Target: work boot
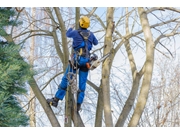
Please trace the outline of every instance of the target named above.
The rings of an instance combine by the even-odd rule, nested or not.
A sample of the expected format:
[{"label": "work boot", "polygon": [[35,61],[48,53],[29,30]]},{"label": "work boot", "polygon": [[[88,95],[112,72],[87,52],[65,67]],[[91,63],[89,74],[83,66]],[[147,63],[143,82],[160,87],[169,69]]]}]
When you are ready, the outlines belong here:
[{"label": "work boot", "polygon": [[58,105],[58,101],[60,100],[55,97],[54,97],[50,99],[47,99],[47,103],[52,106],[57,107]]},{"label": "work boot", "polygon": [[81,108],[81,104],[79,103],[77,103],[77,113]]}]

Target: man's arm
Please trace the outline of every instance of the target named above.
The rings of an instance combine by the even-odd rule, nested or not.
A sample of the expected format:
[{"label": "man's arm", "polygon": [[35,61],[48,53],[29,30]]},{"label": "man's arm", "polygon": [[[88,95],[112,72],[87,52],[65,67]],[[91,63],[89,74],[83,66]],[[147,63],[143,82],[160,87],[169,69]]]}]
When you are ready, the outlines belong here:
[{"label": "man's arm", "polygon": [[93,44],[96,45],[98,44],[98,40],[97,39],[94,35],[93,33]]},{"label": "man's arm", "polygon": [[72,27],[68,29],[66,33],[66,36],[70,38],[72,38],[74,34],[74,31]]}]

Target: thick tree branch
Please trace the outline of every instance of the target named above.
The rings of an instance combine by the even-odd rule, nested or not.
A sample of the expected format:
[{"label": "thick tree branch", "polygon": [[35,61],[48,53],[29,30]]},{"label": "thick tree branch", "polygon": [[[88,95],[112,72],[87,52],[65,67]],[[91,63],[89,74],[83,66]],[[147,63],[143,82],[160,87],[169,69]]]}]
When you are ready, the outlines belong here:
[{"label": "thick tree branch", "polygon": [[61,29],[61,33],[62,45],[64,56],[64,61],[63,66],[64,72],[68,64],[69,56],[69,52],[67,44],[66,30],[64,22],[59,9],[58,7],[54,7],[55,12],[59,23],[59,25]]}]

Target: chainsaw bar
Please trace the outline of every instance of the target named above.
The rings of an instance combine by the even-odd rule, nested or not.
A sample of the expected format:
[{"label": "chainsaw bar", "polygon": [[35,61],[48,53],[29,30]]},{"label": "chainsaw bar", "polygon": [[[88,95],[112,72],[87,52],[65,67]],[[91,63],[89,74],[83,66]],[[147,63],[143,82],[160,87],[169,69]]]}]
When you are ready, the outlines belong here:
[{"label": "chainsaw bar", "polygon": [[107,56],[108,58],[111,53],[110,52],[108,53],[99,59],[98,61],[101,62],[107,58]]},{"label": "chainsaw bar", "polygon": [[90,70],[93,70],[99,66],[101,62],[103,62],[106,58],[110,56],[111,53],[110,52],[108,53],[102,57],[98,60],[94,61],[91,65]]}]

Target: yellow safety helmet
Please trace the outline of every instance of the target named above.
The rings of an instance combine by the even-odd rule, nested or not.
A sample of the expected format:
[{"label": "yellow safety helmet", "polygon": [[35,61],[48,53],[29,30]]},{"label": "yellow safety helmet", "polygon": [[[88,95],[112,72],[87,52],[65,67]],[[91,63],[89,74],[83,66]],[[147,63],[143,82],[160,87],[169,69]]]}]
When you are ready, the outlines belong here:
[{"label": "yellow safety helmet", "polygon": [[90,19],[86,16],[84,16],[80,18],[79,23],[81,28],[88,28],[90,25]]}]

